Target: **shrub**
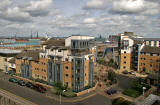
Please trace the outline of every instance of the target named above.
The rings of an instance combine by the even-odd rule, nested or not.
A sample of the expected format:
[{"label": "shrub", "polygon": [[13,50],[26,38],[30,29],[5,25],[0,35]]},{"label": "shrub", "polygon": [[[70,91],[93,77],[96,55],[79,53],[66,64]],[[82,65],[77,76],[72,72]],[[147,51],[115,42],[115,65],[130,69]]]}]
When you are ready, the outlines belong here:
[{"label": "shrub", "polygon": [[92,87],[88,85],[89,86],[85,86],[85,89],[88,89]]}]

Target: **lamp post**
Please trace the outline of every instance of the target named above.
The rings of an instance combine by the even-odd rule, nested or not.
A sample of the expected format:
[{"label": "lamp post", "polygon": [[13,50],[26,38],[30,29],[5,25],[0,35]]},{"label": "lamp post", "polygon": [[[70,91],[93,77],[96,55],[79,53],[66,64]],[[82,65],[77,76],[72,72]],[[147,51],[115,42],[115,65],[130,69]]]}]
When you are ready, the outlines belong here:
[{"label": "lamp post", "polygon": [[60,92],[60,105],[61,105],[61,94],[67,90],[62,90],[64,91]]},{"label": "lamp post", "polygon": [[143,89],[143,97],[144,99],[144,95],[146,87],[141,88]]}]

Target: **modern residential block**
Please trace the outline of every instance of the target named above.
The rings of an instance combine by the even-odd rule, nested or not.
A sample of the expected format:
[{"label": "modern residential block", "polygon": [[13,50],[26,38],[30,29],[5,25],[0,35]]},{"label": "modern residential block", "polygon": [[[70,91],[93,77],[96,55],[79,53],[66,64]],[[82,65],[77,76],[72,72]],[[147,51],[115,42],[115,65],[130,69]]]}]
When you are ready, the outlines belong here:
[{"label": "modern residential block", "polygon": [[95,60],[96,51],[96,47],[94,44],[94,37],[84,36],[78,36],[74,35],[65,39],[49,40],[42,44],[42,49],[40,50],[25,51],[20,54],[16,56],[16,61],[15,59],[16,65],[16,73],[21,75],[22,77],[32,79],[32,78],[36,79],[40,79],[45,81],[52,85],[57,82],[61,81],[63,85],[67,86],[77,92],[84,90],[86,86],[90,86],[92,87],[94,85],[93,80],[93,76]]}]

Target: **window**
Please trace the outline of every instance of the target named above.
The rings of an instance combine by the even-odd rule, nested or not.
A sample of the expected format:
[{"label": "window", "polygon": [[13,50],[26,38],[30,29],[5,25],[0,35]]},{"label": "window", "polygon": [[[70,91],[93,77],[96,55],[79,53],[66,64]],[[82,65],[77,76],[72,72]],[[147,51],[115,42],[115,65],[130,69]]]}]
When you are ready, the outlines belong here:
[{"label": "window", "polygon": [[152,63],[152,59],[150,59],[151,64]]},{"label": "window", "polygon": [[66,74],[66,77],[68,77],[68,74]]},{"label": "window", "polygon": [[123,52],[126,53],[126,51]]},{"label": "window", "polygon": [[7,62],[7,58],[5,58],[4,61]]},{"label": "window", "polygon": [[64,66],[66,67],[64,68],[68,70],[68,66]]},{"label": "window", "polygon": [[46,70],[44,69],[42,69],[42,72],[46,72]]},{"label": "window", "polygon": [[146,60],[146,58],[143,59]]},{"label": "window", "polygon": [[124,61],[124,64],[126,64],[126,61]]},{"label": "window", "polygon": [[124,59],[126,59],[126,56],[124,56]]},{"label": "window", "polygon": [[73,74],[72,77],[73,78],[74,78]]},{"label": "window", "polygon": [[126,69],[126,66],[123,66],[123,69]]},{"label": "window", "polygon": [[140,59],[143,60],[143,58]]},{"label": "window", "polygon": [[42,79],[46,79],[46,77],[44,76],[42,76]]},{"label": "window", "polygon": [[65,61],[68,61],[68,58],[65,58]]},{"label": "window", "polygon": [[58,51],[59,52],[61,52],[60,48]]},{"label": "window", "polygon": [[145,66],[145,63],[142,64]]},{"label": "window", "polygon": [[152,64],[150,64],[150,67],[152,67]]}]

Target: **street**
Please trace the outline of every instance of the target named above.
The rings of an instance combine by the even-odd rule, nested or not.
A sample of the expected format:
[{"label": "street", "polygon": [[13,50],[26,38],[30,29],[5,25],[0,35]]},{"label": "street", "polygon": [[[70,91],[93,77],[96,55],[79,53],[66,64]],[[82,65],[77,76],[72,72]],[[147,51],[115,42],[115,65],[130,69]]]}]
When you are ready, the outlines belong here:
[{"label": "street", "polygon": [[[0,88],[5,90],[16,95],[21,97],[38,105],[59,105],[59,102],[56,101],[47,97],[46,96],[46,95],[33,90],[26,87],[22,87],[16,84],[8,82],[8,78],[12,77],[11,76],[3,74],[4,73],[0,73]],[[62,105],[98,105],[96,104],[105,105],[111,105],[111,100],[101,95],[96,94],[96,95],[85,100],[79,102],[71,103],[63,103],[62,101]]]}]

